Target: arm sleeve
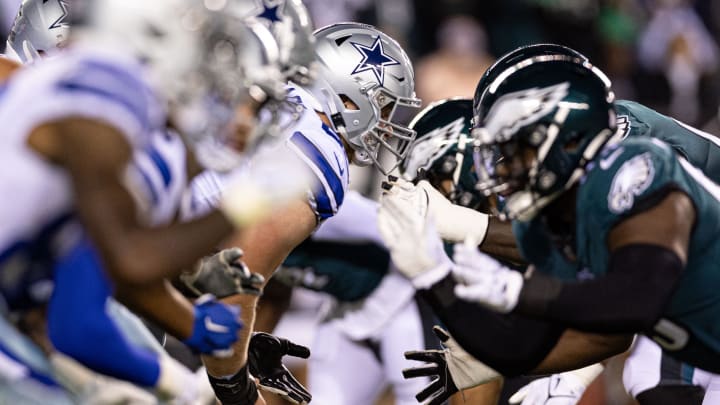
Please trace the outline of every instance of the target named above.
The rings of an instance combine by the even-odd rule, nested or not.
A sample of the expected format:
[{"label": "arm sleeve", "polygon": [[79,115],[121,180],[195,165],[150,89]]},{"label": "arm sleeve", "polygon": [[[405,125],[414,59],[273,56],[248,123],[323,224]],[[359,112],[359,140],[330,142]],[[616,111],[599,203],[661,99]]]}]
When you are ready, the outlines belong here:
[{"label": "arm sleeve", "polygon": [[534,369],[547,356],[565,329],[556,325],[511,314],[507,315],[499,314],[474,304],[457,299],[453,291],[456,282],[449,276],[427,290],[421,290],[420,295],[430,306],[451,334],[463,348],[474,357],[506,376],[511,377],[527,373]]},{"label": "arm sleeve", "polygon": [[635,333],[651,329],[660,317],[679,280],[684,268],[682,261],[676,254],[668,249],[656,245],[632,244],[617,249],[611,256],[607,275],[589,281],[563,283],[556,279],[539,274],[533,274],[523,287],[516,312],[566,324],[567,326],[591,332],[610,333]]},{"label": "arm sleeve", "polygon": [[147,387],[155,386],[159,377],[160,367],[156,354],[146,349],[133,346],[109,317],[106,308],[107,300],[111,293],[110,282],[103,272],[98,258],[89,243],[82,242],[60,260],[55,268],[55,286],[48,310],[48,333],[51,341],[57,350],[77,360],[86,366],[100,373]]}]

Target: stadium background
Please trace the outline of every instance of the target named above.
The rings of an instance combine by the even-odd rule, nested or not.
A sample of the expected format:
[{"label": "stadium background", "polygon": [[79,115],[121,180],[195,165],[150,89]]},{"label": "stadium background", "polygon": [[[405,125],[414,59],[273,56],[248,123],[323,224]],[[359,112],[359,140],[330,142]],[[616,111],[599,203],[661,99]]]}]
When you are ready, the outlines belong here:
[{"label": "stadium background", "polygon": [[[720,1],[713,0],[390,0],[305,0],[317,27],[340,21],[359,21],[375,25],[400,41],[414,62],[418,95],[425,103],[452,96],[472,96],[476,83],[486,68],[499,56],[519,46],[532,43],[553,42],[570,46],[584,53],[610,77],[618,98],[631,99],[714,134],[719,134],[718,103],[720,89]],[[614,359],[601,377],[589,388],[581,405],[621,405],[633,403],[624,392],[620,379],[623,359]],[[379,177],[369,170],[354,168],[352,187],[370,195],[377,194]],[[0,0],[0,39],[5,40],[20,0]],[[300,306],[295,312],[296,316],[312,318],[318,297],[298,299]],[[291,320],[280,327],[288,334],[308,334],[307,328]],[[378,404],[392,405],[392,398],[387,394]],[[299,341],[311,339],[307,335]]]}]

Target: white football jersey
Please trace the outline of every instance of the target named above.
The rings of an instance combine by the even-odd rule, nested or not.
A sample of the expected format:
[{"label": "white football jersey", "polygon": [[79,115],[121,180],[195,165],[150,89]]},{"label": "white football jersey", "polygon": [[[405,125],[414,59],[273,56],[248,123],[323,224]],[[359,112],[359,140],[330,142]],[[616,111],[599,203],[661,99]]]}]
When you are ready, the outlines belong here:
[{"label": "white football jersey", "polygon": [[156,223],[173,217],[173,198],[175,209],[185,183],[185,149],[176,135],[168,135],[164,130],[166,120],[164,110],[145,81],[142,67],[135,62],[104,51],[74,50],[34,65],[25,67],[0,87],[0,121],[5,126],[0,142],[0,195],[4,196],[0,217],[0,291],[21,286],[2,285],[6,281],[14,283],[29,266],[48,266],[58,251],[60,242],[67,243],[67,236],[57,237],[67,224],[74,222],[74,202],[69,178],[62,169],[44,160],[27,146],[29,133],[39,126],[59,119],[73,117],[99,121],[114,127],[124,134],[135,151],[135,161],[128,170],[128,180],[133,178],[131,194],[150,202],[138,206],[150,207],[140,211],[148,223]]},{"label": "white football jersey", "polygon": [[[297,86],[290,84],[288,100],[297,107],[298,116],[280,120],[290,122],[285,128],[281,144],[262,148],[253,159],[267,158],[272,159],[272,148],[287,147],[303,161],[313,173],[315,184],[308,193],[308,202],[314,211],[319,222],[335,215],[342,204],[348,187],[349,161],[340,137],[321,120],[311,106],[317,104],[309,93]],[[243,166],[230,173],[205,172],[193,180],[188,194],[183,203],[182,211],[184,218],[192,218],[208,211],[218,204],[224,185],[231,181],[234,176],[241,175],[248,166]]]},{"label": "white football jersey", "polygon": [[[383,329],[415,296],[415,289],[407,279],[395,270],[395,265],[391,261],[389,270],[380,283],[362,302],[336,302],[333,308],[327,308],[329,317],[336,325],[342,331],[353,340],[359,340],[376,337]],[[377,203],[362,196],[356,192],[352,191],[347,194],[346,202],[338,214],[321,225],[311,238],[316,241],[334,241],[351,245],[363,242],[373,242],[384,247],[385,245],[377,226]]]}]

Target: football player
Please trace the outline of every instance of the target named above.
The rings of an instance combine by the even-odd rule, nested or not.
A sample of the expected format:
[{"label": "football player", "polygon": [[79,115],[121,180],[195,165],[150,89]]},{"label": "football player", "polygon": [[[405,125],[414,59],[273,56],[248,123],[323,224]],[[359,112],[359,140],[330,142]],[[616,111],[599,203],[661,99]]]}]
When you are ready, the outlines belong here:
[{"label": "football player", "polygon": [[[308,382],[315,402],[322,403],[362,404],[374,402],[388,384],[392,390],[396,403],[409,404],[414,403],[414,395],[423,388],[423,381],[410,381],[402,379],[400,370],[413,365],[402,358],[403,348],[425,349],[423,319],[414,298],[415,291],[405,278],[394,270],[376,227],[377,203],[349,190],[341,208],[336,215],[324,222],[312,236],[292,251],[275,277],[286,284],[318,291],[330,296],[311,346],[313,355],[308,362]],[[362,380],[356,376],[358,367],[364,370]]]},{"label": "football player", "polygon": [[[164,159],[164,154],[182,144],[165,130],[164,103],[168,100],[196,103],[217,89],[217,83],[198,81],[187,87],[175,81],[175,74],[211,80],[241,67],[241,59],[232,57],[236,50],[227,48],[247,34],[247,27],[222,14],[185,3],[148,6],[110,1],[92,9],[96,13],[71,53],[22,71],[5,90],[2,114],[14,123],[4,161],[26,169],[27,179],[15,183],[7,177],[5,188],[13,189],[20,200],[3,212],[19,226],[6,229],[4,266],[23,261],[31,265],[19,284],[5,285],[2,293],[13,310],[41,297],[33,296],[50,268],[55,268],[55,287],[49,310],[50,337],[57,348],[68,351],[105,372],[176,396],[197,395],[195,378],[161,357],[130,348],[104,316],[104,298],[110,294],[109,281],[95,271],[101,266],[93,245],[98,246],[105,267],[117,285],[156,286],[153,291],[168,298],[162,305],[156,299],[151,306],[135,294],[134,308],[153,317],[198,350],[210,353],[225,348],[237,338],[237,311],[210,300],[197,303],[194,310],[174,296],[162,279],[182,269],[233,229],[220,212],[184,226],[148,228],[135,217],[145,207],[137,205],[123,183],[144,182],[144,187],[130,190],[147,193],[149,204],[163,204],[152,191],[174,189],[172,174],[186,175]],[[76,329],[96,333],[105,346],[99,351],[90,346],[77,347],[77,338],[58,320],[82,310],[87,327]],[[188,111],[210,114],[214,125],[222,126],[223,105],[172,105],[170,111]],[[224,100],[230,108],[237,100],[239,88],[228,84],[242,82],[242,77],[224,77]],[[213,49],[220,54],[201,55],[207,35],[226,47]],[[128,37],[123,19],[155,28],[154,34],[140,28]],[[172,59],[173,45],[179,44],[186,59],[163,64],[162,59]],[[151,252],[173,251],[161,246],[181,249],[165,259]],[[191,241],[199,233],[213,239],[206,244]],[[108,357],[128,353],[119,367]],[[78,220],[88,232],[90,239],[75,230]],[[38,99],[23,107],[29,94],[42,95]],[[82,284],[86,294],[67,294]],[[37,199],[38,193],[53,195],[54,199]],[[148,69],[137,64],[138,57],[146,61]],[[91,306],[77,297],[92,297]],[[178,19],[167,19],[168,12],[177,14]],[[53,246],[55,238],[62,239],[63,245]],[[91,294],[89,287],[100,288]],[[192,20],[199,25],[186,26]]]},{"label": "football player", "polygon": [[[703,133],[667,117],[661,115],[636,103],[624,101],[618,101],[614,104],[621,114],[619,122],[624,123],[618,129],[618,138],[624,138],[628,136],[651,136],[667,140],[679,154],[686,156],[691,162],[700,166],[708,174],[717,176],[718,172],[712,169],[717,161],[717,147],[711,135]],[[516,50],[502,58],[488,71],[479,84],[476,99],[476,104],[481,104],[478,100],[490,82],[506,69],[524,58],[535,55],[542,55],[561,54],[587,61],[584,57],[571,49],[555,45],[536,45]],[[659,385],[676,385],[680,379],[664,374]],[[641,384],[635,387],[646,388],[650,387],[646,378]],[[642,375],[642,369],[648,367],[641,367],[638,374],[638,366],[634,366],[635,375]],[[508,227],[500,221],[491,225],[490,230],[495,225]],[[484,243],[493,238],[490,234]],[[657,370],[653,370],[650,374],[655,376]],[[658,364],[652,361],[647,364]]]},{"label": "football player", "polygon": [[[510,219],[529,223],[534,232],[517,237],[520,249],[544,249],[542,257],[524,251],[524,255],[539,267],[545,265],[548,257],[585,269],[592,280],[574,283],[562,282],[537,270],[527,279],[471,248],[456,246],[454,275],[461,281],[454,291],[459,297],[485,305],[500,312],[511,312],[558,322],[578,328],[603,333],[641,332],[652,336],[672,355],[709,371],[718,370],[716,344],[710,323],[715,306],[706,285],[713,285],[713,277],[706,270],[709,257],[696,251],[708,237],[717,206],[715,185],[660,140],[639,138],[607,143],[616,133],[617,121],[606,79],[593,67],[573,57],[553,55],[533,57],[512,67],[487,87],[494,100],[489,110],[481,111],[482,129],[477,134],[479,141],[479,186],[489,194],[503,197],[503,208],[497,210]],[[507,109],[517,102],[530,108]],[[562,267],[555,265],[550,270],[561,276]],[[582,125],[575,127],[577,116],[583,116]],[[651,273],[642,270],[649,267],[657,270]],[[693,220],[700,214],[704,221]]]},{"label": "football player", "polygon": [[[251,269],[269,278],[291,250],[306,238],[324,220],[334,215],[342,204],[348,182],[348,165],[350,161],[362,165],[374,164],[387,173],[392,168],[381,165],[378,156],[381,150],[402,158],[406,144],[413,139],[415,133],[397,121],[404,111],[418,107],[421,103],[414,95],[414,79],[412,67],[406,54],[394,40],[371,26],[353,23],[342,23],[323,28],[315,32],[315,53],[317,60],[317,79],[311,86],[289,82],[289,99],[295,106],[295,116],[289,125],[283,126],[281,146],[287,148],[312,170],[315,185],[308,190],[306,199],[299,199],[280,210],[274,210],[272,218],[257,225],[229,244],[243,248],[246,252],[244,259]],[[216,392],[221,400],[231,401],[234,395],[231,390],[246,351],[243,347],[236,347],[232,361],[212,359],[206,362],[209,374],[220,378],[214,379]],[[204,204],[213,205],[224,192],[223,184],[228,178],[209,173],[194,183],[193,204],[197,210]],[[242,296],[228,301],[242,304],[245,324],[252,325],[256,301]],[[277,153],[273,148],[269,148],[253,159],[250,166]],[[228,177],[243,176],[242,170]]]}]

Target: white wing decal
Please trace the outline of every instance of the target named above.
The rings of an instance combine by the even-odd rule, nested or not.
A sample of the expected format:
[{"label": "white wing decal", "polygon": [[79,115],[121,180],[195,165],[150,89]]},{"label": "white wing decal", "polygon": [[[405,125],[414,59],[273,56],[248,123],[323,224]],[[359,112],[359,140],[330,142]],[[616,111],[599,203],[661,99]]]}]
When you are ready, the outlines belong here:
[{"label": "white wing decal", "polygon": [[486,132],[498,140],[506,140],[520,128],[535,121],[551,112],[568,93],[569,83],[565,82],[544,88],[534,88],[506,94],[498,99],[488,113],[485,123]]},{"label": "white wing decal", "polygon": [[630,209],[633,205],[635,196],[642,194],[650,185],[654,177],[654,167],[650,154],[646,152],[640,155],[634,157],[624,163],[617,171],[613,179],[608,196],[608,206],[611,212],[618,214]]}]

